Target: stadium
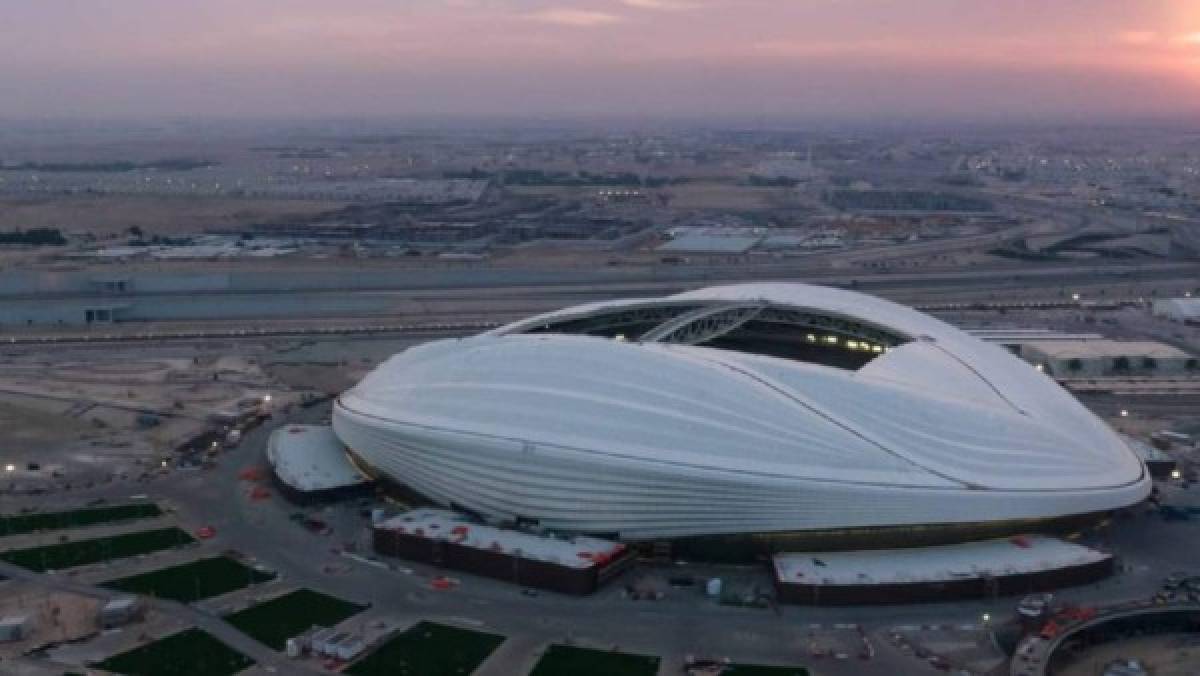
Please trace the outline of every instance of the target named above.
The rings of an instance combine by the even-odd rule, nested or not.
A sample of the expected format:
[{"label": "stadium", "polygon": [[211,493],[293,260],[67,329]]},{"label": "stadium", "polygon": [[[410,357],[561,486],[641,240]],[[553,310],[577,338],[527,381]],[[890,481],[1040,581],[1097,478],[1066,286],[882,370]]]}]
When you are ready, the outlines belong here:
[{"label": "stadium", "polygon": [[428,499],[494,523],[526,525],[563,533],[602,534],[631,542],[738,536],[781,538],[817,533],[885,533],[909,543],[914,532],[969,539],[1102,515],[1146,499],[1151,481],[1141,461],[1118,435],[1049,378],[1004,350],[913,309],[858,292],[782,282],[714,287],[666,297],[593,303],[534,317],[472,337],[429,342],[393,356],[335,402],[333,428],[357,465]]}]

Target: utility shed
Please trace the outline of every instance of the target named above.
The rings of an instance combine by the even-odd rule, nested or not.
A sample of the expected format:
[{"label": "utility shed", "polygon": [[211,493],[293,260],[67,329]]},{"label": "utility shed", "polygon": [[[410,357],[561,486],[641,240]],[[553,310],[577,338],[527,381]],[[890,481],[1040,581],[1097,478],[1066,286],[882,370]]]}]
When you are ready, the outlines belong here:
[{"label": "utility shed", "polygon": [[13,642],[20,641],[27,638],[32,628],[29,616],[6,616],[0,619],[0,642]]},{"label": "utility shed", "polygon": [[101,608],[99,614],[99,625],[105,629],[114,628],[128,624],[140,618],[141,608],[137,597],[123,597],[108,601]]},{"label": "utility shed", "polygon": [[1186,374],[1190,372],[1200,373],[1195,356],[1173,346],[1153,341],[1118,341],[1102,339],[1098,340],[1040,340],[1020,343],[1020,356],[1056,378],[1070,378],[1172,375]]}]

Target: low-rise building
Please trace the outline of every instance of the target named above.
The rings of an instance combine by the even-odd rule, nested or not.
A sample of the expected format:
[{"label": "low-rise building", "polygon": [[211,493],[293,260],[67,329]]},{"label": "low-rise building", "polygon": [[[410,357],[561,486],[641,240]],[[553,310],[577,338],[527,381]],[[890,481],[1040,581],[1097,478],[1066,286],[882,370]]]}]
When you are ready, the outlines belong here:
[{"label": "low-rise building", "polygon": [[1113,376],[1146,376],[1200,373],[1195,356],[1171,345],[1150,341],[1118,341],[1103,339],[1097,340],[1035,341],[1020,343],[1020,356],[1048,374],[1058,378],[1079,378]]},{"label": "low-rise building", "polygon": [[592,537],[554,537],[476,523],[452,511],[432,508],[419,508],[376,523],[373,528],[374,549],[381,554],[441,566],[445,568],[498,579],[520,585],[576,595],[589,594],[630,566],[634,562],[633,551],[621,543]]},{"label": "low-rise building", "polygon": [[101,608],[99,614],[99,623],[102,628],[107,629],[122,626],[141,618],[142,609],[136,597],[123,597],[108,601]]},{"label": "low-rise building", "polygon": [[22,616],[6,616],[0,619],[0,642],[14,642],[23,640],[28,637],[32,629],[32,624],[28,616],[20,615]]},{"label": "low-rise building", "polygon": [[1155,300],[1152,306],[1152,312],[1154,316],[1166,318],[1172,321],[1187,323],[1200,323],[1200,298],[1184,297]]}]

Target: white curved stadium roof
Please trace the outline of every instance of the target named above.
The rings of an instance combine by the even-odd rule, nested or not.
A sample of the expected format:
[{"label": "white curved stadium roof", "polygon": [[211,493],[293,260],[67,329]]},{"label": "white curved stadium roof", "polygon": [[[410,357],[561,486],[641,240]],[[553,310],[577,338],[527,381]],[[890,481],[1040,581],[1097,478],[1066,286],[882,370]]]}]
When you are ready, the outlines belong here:
[{"label": "white curved stadium roof", "polygon": [[[427,343],[394,356],[337,401],[333,425],[345,444],[372,466],[434,500],[499,519],[527,518],[560,530],[613,533],[632,538],[1044,518],[1106,510],[1141,501],[1150,489],[1141,461],[1114,432],[1050,379],[1005,351],[912,309],[860,293],[798,284],[749,284],[705,289],[659,299],[595,303],[525,320],[476,337]],[[585,335],[636,328],[640,335]]]}]

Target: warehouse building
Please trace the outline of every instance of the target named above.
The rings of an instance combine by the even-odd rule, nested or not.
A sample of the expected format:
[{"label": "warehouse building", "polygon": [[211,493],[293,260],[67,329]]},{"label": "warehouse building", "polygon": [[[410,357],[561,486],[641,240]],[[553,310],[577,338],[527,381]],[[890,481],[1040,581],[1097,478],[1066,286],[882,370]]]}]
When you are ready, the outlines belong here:
[{"label": "warehouse building", "polygon": [[1172,321],[1187,323],[1200,323],[1200,298],[1184,297],[1180,298],[1163,299],[1154,301],[1152,308],[1154,316],[1166,318]]},{"label": "warehouse building", "polygon": [[1020,353],[1022,357],[1048,374],[1058,378],[1085,378],[1089,377],[1174,375],[1197,371],[1197,361],[1194,356],[1173,346],[1151,341],[1117,341],[1103,339],[1072,341],[1034,341],[1021,344]]},{"label": "warehouse building", "polygon": [[1063,540],[1035,535],[1024,535],[1015,537],[941,546],[918,548],[778,554],[772,559],[775,582],[781,602],[816,605],[838,605],[876,603],[913,603],[1022,594],[1093,583],[1112,574],[1115,562],[1110,554]]},{"label": "warehouse building", "polygon": [[448,569],[494,578],[520,585],[575,595],[588,595],[634,563],[634,552],[620,543],[592,537],[559,538],[475,523],[452,511],[424,508],[401,514],[376,524],[373,538],[375,550],[381,554],[444,567]]}]

